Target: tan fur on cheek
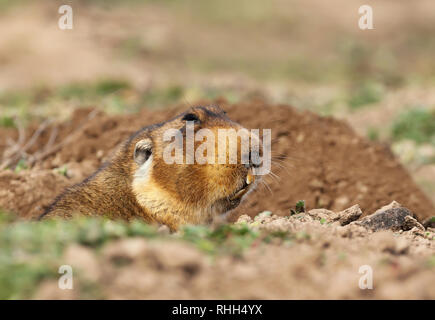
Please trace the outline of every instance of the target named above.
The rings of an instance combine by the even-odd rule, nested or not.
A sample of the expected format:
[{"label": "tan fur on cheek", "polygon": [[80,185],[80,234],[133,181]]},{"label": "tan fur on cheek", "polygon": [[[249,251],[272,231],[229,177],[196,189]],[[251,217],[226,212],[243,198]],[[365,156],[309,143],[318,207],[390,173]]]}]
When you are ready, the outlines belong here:
[{"label": "tan fur on cheek", "polygon": [[234,190],[240,187],[243,182],[242,173],[233,166],[227,165],[221,165],[217,164],[207,166],[207,177],[209,182],[210,180],[213,184],[209,191],[208,189],[210,200],[212,202],[222,199],[233,194]]},{"label": "tan fur on cheek", "polygon": [[211,210],[202,210],[173,199],[170,194],[162,188],[151,177],[145,180],[138,178],[133,180],[132,188],[135,196],[139,204],[158,222],[162,224],[166,224],[171,230],[177,230],[181,224],[199,224],[208,222],[211,218],[212,212],[207,212]]}]

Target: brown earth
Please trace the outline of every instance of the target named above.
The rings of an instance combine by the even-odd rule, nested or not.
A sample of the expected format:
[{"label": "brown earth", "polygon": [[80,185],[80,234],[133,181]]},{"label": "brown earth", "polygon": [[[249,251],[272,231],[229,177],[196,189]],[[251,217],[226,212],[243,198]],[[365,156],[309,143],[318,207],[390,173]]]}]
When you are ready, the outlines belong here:
[{"label": "brown earth", "polygon": [[[358,202],[365,215],[390,202],[396,200],[412,210],[420,220],[435,214],[434,205],[417,187],[407,172],[392,155],[387,146],[372,143],[359,136],[343,121],[322,117],[310,112],[300,112],[287,105],[268,105],[262,99],[249,102],[231,105],[224,101],[215,102],[224,108],[230,117],[248,128],[272,128],[272,155],[278,158],[272,170],[280,178],[266,177],[270,190],[260,186],[232,215],[233,219],[243,213],[253,216],[264,210],[269,210],[278,215],[285,215],[298,200],[306,200],[308,208],[323,207],[339,211]],[[31,169],[15,173],[7,171],[0,172],[0,207],[17,213],[22,217],[36,217],[64,187],[78,182],[91,173],[111,154],[116,146],[141,127],[166,120],[183,110],[185,105],[161,111],[152,111],[144,109],[137,115],[109,115],[85,109],[78,109],[69,121],[48,126],[28,149],[26,153],[35,157],[36,161]],[[10,129],[1,129],[0,155],[11,149],[7,144],[10,139],[17,140],[18,131]],[[28,141],[40,124],[34,124],[28,128],[26,136]],[[65,178],[54,169],[66,166],[68,170]],[[52,132],[56,138],[50,142]]]},{"label": "brown earth", "polygon": [[[283,217],[260,214],[254,220],[242,215],[237,223],[243,223],[264,233],[280,231],[293,233],[297,237],[288,243],[279,238],[268,244],[261,241],[254,243],[242,256],[222,255],[211,257],[186,242],[171,239],[149,240],[142,238],[132,238],[116,240],[108,243],[99,251],[77,244],[70,245],[63,255],[62,262],[72,266],[77,273],[79,281],[74,280],[74,290],[59,290],[57,280],[46,280],[40,284],[33,297],[37,299],[84,299],[88,298],[123,299],[433,299],[435,295],[435,274],[433,270],[433,258],[435,229],[427,227],[426,231],[416,228],[407,231],[401,230],[394,233],[390,230],[373,233],[353,223],[341,226],[339,222],[322,224],[309,213]],[[364,280],[371,270],[373,282]],[[89,290],[89,282],[97,289]],[[370,283],[373,287],[363,288]]]}]

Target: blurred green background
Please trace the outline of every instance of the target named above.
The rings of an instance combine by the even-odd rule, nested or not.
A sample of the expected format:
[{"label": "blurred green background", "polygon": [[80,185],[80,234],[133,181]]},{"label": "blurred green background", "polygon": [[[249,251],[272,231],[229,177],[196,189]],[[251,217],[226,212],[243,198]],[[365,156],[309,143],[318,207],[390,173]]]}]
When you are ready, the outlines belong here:
[{"label": "blurred green background", "polygon": [[[178,103],[191,104],[200,99],[222,97],[234,102],[255,97],[262,97],[273,103],[286,103],[298,108],[345,119],[361,134],[372,140],[390,144],[394,152],[411,171],[415,179],[431,197],[435,199],[435,2],[431,0],[410,1],[402,0],[369,1],[374,13],[374,30],[360,30],[358,26],[360,1],[353,0],[311,1],[280,0],[200,1],[189,0],[143,1],[134,0],[52,1],[0,0],[0,126],[13,127],[15,116],[25,121],[47,118],[67,119],[73,109],[85,106],[96,106],[110,113],[135,112],[141,108],[161,108]],[[68,4],[73,8],[73,30],[58,29],[59,5]]]}]

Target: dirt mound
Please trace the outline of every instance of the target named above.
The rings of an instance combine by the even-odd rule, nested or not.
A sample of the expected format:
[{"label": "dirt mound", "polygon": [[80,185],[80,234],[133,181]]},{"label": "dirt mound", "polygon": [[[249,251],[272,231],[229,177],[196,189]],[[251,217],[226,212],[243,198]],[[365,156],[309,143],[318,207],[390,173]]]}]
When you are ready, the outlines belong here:
[{"label": "dirt mound", "polygon": [[17,212],[24,218],[31,218],[36,216],[41,213],[45,207],[49,205],[56,195],[64,188],[69,185],[68,179],[54,172],[47,170],[32,170],[27,172],[14,173],[8,171],[0,173],[0,206],[5,209]]},{"label": "dirt mound", "polygon": [[[433,204],[416,186],[407,172],[394,158],[387,147],[372,143],[356,135],[346,123],[330,118],[324,118],[310,112],[301,112],[285,105],[271,106],[262,101],[254,101],[230,105],[224,101],[216,101],[228,112],[228,116],[248,128],[272,128],[272,156],[285,158],[276,162],[272,169],[279,178],[265,177],[271,189],[260,187],[231,215],[233,219],[244,213],[252,215],[268,209],[278,215],[285,215],[298,200],[306,200],[308,208],[319,207],[341,210],[357,203],[361,206],[364,215],[372,213],[381,206],[396,200],[412,210],[421,219],[433,215],[435,211]],[[143,110],[137,115],[109,115],[85,109],[77,110],[70,121],[46,127],[26,152],[34,157],[33,169],[18,174],[2,173],[0,179],[2,190],[0,197],[0,207],[17,212],[21,216],[29,217],[39,213],[47,198],[62,191],[66,184],[74,184],[97,168],[112,153],[115,148],[131,134],[143,126],[167,120],[185,108],[181,107],[160,111]],[[68,179],[53,177],[52,173],[38,174],[38,170],[50,170],[66,166]],[[26,136],[28,140],[39,129],[37,124],[30,127]],[[3,133],[6,138],[17,139],[19,133],[9,130]],[[0,155],[7,149],[6,144],[0,144]],[[20,188],[13,187],[19,183]]]}]

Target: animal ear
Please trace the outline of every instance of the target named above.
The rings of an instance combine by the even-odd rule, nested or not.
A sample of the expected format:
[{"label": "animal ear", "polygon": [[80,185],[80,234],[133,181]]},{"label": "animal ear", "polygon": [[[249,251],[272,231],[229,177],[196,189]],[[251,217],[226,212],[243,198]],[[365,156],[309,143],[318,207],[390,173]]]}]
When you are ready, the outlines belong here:
[{"label": "animal ear", "polygon": [[151,139],[147,138],[143,139],[136,143],[136,144],[134,152],[134,161],[140,166],[142,165],[151,157],[152,153],[152,143]]}]

